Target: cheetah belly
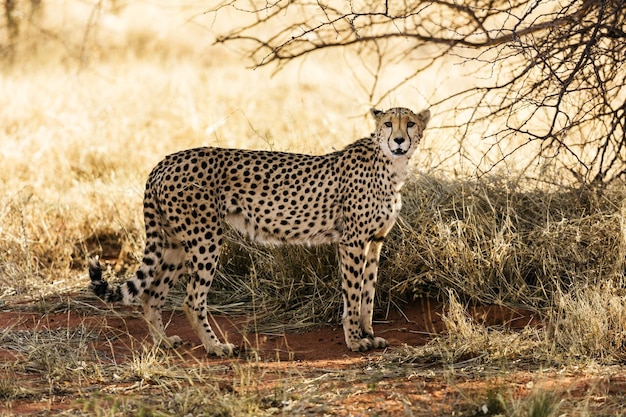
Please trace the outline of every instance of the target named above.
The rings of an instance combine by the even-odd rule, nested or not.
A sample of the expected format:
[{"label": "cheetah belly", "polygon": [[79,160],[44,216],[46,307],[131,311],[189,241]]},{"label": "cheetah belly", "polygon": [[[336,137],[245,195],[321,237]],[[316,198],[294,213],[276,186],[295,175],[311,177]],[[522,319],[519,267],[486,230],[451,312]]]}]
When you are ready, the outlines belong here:
[{"label": "cheetah belly", "polygon": [[262,243],[277,244],[317,244],[335,242],[341,237],[343,226],[337,215],[333,216],[328,213],[315,218],[310,216],[292,217],[279,213],[272,213],[261,216],[254,216],[242,211],[226,215],[226,220],[229,225],[252,240]]}]

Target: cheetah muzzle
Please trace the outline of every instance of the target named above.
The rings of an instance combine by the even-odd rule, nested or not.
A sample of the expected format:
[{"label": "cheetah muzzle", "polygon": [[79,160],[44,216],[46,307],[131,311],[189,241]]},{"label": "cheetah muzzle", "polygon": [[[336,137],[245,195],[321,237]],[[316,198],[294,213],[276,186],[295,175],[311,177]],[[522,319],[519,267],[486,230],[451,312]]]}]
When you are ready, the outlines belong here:
[{"label": "cheetah muzzle", "polygon": [[182,342],[178,336],[166,336],[161,311],[169,291],[183,273],[190,274],[183,310],[208,353],[223,356],[233,355],[235,346],[220,341],[209,324],[207,308],[207,293],[215,275],[226,222],[255,241],[274,243],[315,244],[337,242],[341,261],[343,308],[342,322],[347,346],[351,351],[364,351],[389,345],[385,339],[373,335],[372,318],[379,257],[383,241],[398,217],[401,207],[400,190],[408,174],[409,162],[419,143],[430,117],[429,109],[417,113],[405,108],[393,108],[386,111],[371,109],[376,125],[374,133],[349,145],[342,150],[319,156],[277,152],[204,147],[185,150],[167,156],[153,168],[147,180],[144,197],[144,214],[146,242],[142,263],[133,276],[119,285],[109,285],[102,277],[102,271],[97,259],[89,262],[90,285],[96,295],[106,301],[128,303],[140,298],[154,343],[174,347]]}]

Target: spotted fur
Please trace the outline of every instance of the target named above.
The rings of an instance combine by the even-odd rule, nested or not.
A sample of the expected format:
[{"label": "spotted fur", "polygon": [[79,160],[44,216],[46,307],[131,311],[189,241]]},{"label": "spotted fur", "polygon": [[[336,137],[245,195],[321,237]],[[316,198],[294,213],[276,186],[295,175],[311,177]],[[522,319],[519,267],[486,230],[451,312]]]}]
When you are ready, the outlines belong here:
[{"label": "spotted fur", "polygon": [[406,108],[393,108],[385,112],[371,109],[377,126],[371,137],[360,139],[340,151],[318,156],[289,153],[203,147],[185,150],[167,156],[152,170],[146,184],[144,203],[146,242],[142,264],[131,279],[113,287],[103,280],[99,262],[91,261],[89,270],[93,292],[106,301],[128,303],[140,297],[154,342],[176,347],[182,340],[177,336],[166,337],[161,310],[170,289],[182,274],[188,272],[190,276],[183,308],[191,325],[209,353],[224,356],[235,352],[232,344],[220,342],[209,324],[207,313],[207,294],[214,277],[223,240],[224,221],[256,241],[274,243],[314,244],[337,242],[341,261],[344,335],[349,350],[360,351],[388,346],[385,339],[373,336],[372,317],[379,256],[383,241],[397,219],[401,206],[400,190],[407,176],[409,161],[431,116],[427,109],[417,114]]}]

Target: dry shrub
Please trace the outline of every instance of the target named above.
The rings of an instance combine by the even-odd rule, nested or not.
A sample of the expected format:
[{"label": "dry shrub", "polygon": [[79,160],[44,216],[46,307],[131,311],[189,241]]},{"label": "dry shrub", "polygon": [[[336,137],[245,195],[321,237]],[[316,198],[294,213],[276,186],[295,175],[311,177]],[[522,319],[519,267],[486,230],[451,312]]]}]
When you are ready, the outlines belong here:
[{"label": "dry shrub", "polygon": [[[386,249],[382,275],[392,281],[382,284],[398,297],[416,297],[426,294],[439,296],[447,300],[448,308],[443,318],[447,331],[446,335],[436,337],[424,348],[409,349],[405,359],[453,363],[469,358],[489,361],[522,357],[538,362],[566,363],[572,360],[595,360],[606,363],[623,360],[626,334],[626,290],[624,284],[626,213],[623,185],[617,183],[603,190],[545,189],[537,187],[525,190],[511,186],[505,179],[495,177],[472,181],[452,181],[429,176],[416,176],[405,188],[403,220],[393,232]],[[524,329],[520,332],[503,331],[473,323],[462,303],[494,303],[535,309],[543,319],[542,327]]]},{"label": "dry shrub", "polygon": [[454,289],[462,298],[481,303],[517,303],[538,307],[549,305],[555,290],[569,291],[577,285],[608,281],[622,282],[626,249],[624,218],[623,187],[619,185],[606,190],[548,189],[535,188],[521,189],[502,177],[482,178],[478,180],[449,180],[419,174],[405,186],[403,216],[399,226],[394,229],[385,248],[384,276],[391,276],[393,290],[414,297],[424,293],[437,294],[448,288]]}]

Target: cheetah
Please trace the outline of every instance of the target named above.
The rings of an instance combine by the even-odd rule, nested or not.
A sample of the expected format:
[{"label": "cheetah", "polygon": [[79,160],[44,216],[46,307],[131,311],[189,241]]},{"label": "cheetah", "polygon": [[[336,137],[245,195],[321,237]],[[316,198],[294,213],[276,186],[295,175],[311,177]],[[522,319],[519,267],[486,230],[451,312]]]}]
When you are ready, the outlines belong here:
[{"label": "cheetah", "polygon": [[342,150],[319,156],[280,152],[206,147],[184,150],[167,156],[153,168],[147,180],[144,198],[144,213],[146,240],[142,263],[133,276],[119,285],[110,285],[103,279],[101,267],[97,259],[90,261],[89,270],[92,291],[104,301],[129,303],[139,298],[155,344],[177,347],[183,342],[179,336],[166,336],[161,311],[169,291],[182,274],[190,274],[183,310],[209,355],[228,356],[235,354],[235,345],[220,341],[208,322],[207,295],[215,274],[224,234],[224,222],[256,241],[274,244],[306,244],[337,243],[341,264],[341,288],[343,300],[342,323],[347,347],[355,352],[388,346],[386,339],[374,336],[372,324],[373,304],[381,244],[398,217],[401,207],[401,188],[408,174],[409,162],[419,143],[430,117],[429,109],[416,113],[406,108],[393,108],[386,111],[370,109],[376,125],[374,133],[349,145]]}]

